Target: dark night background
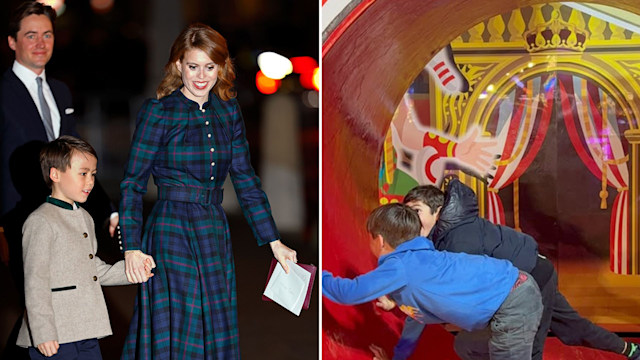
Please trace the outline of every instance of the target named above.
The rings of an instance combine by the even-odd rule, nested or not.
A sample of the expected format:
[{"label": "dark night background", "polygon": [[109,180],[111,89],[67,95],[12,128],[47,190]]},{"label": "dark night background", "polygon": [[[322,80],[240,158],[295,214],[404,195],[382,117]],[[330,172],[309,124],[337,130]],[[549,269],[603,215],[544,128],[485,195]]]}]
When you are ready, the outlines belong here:
[{"label": "dark night background", "polygon": [[[246,0],[224,1],[191,0],[185,1],[158,0],[112,1],[112,6],[105,11],[96,11],[91,6],[111,1],[68,0],[55,25],[55,43],[53,55],[46,69],[47,76],[64,81],[72,91],[78,122],[78,132],[95,147],[99,155],[99,180],[116,205],[119,200],[119,182],[122,177],[137,111],[145,98],[153,97],[169,54],[170,45],[183,27],[192,22],[202,22],[216,29],[227,39],[230,52],[236,66],[238,99],[244,115],[253,163],[259,175],[268,164],[261,162],[261,150],[270,143],[259,135],[264,118],[263,107],[274,95],[263,95],[256,90],[257,55],[264,51],[273,51],[287,57],[306,56],[319,60],[318,2],[302,0]],[[258,247],[244,219],[232,210],[229,214],[237,271],[240,341],[242,358],[318,359],[318,297],[317,278],[310,308],[297,317],[275,304],[261,301],[271,254],[269,247]],[[294,200],[303,202],[304,213],[301,227],[293,230],[281,229],[284,242],[296,250],[300,262],[318,264],[317,233],[318,203],[318,107],[305,105],[309,92],[300,85],[296,73],[285,78],[277,95],[288,97],[296,104],[297,138],[271,139],[292,143],[299,154],[299,165],[295,168],[302,182],[303,192]],[[103,288],[109,309],[114,335],[100,341],[104,359],[118,359],[133,309],[136,286]],[[10,333],[22,309],[4,258],[0,266],[0,351],[3,359],[13,359]],[[14,56],[5,39],[10,11],[21,1],[5,0],[0,6],[0,21],[3,25],[3,38],[0,42],[0,68],[4,71],[12,66]],[[99,255],[109,263],[121,258],[116,241],[106,237],[106,232],[102,232]],[[227,196],[235,197],[232,192],[226,192]]]}]

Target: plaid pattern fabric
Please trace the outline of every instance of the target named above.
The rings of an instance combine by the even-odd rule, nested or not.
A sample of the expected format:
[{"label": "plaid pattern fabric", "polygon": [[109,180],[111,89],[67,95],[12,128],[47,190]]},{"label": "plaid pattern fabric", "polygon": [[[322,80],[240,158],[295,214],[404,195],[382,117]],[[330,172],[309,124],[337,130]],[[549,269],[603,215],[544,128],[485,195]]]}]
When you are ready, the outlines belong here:
[{"label": "plaid pattern fabric", "polygon": [[[226,175],[230,174],[242,209],[260,245],[279,238],[266,196],[251,165],[242,117],[236,99],[223,102],[212,93],[202,112],[196,103],[189,100],[178,90],[160,100],[147,100],[139,113],[124,179],[121,184],[120,218],[124,250],[139,249],[153,256],[156,262],[155,276],[140,287],[122,359],[239,359],[234,266],[228,224],[218,196],[199,196],[203,194],[220,194]],[[142,233],[142,200],[150,173],[161,190]],[[168,191],[174,189],[173,194],[195,194],[190,202],[169,200]]]}]

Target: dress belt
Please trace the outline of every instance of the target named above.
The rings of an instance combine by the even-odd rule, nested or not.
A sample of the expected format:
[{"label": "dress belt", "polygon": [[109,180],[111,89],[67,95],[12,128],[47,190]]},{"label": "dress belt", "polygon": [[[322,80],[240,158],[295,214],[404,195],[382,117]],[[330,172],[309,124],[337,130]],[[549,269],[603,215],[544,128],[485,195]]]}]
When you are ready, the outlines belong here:
[{"label": "dress belt", "polygon": [[221,204],[223,197],[223,189],[210,189],[189,187],[167,186],[158,187],[158,195],[159,199],[183,202],[197,203],[202,205]]}]

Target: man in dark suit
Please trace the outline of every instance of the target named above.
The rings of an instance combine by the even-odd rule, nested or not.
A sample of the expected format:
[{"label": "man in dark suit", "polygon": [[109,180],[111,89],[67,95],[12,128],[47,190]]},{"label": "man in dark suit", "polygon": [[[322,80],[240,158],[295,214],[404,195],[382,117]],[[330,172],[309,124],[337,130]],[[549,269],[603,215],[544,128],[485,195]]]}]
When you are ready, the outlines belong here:
[{"label": "man in dark suit", "polygon": [[[10,266],[17,290],[23,295],[21,243],[22,239],[22,226],[28,215],[44,202],[49,192],[41,175],[39,164],[39,152],[43,144],[63,135],[79,136],[76,131],[73,105],[70,90],[64,83],[46,76],[45,67],[53,54],[54,38],[55,9],[34,1],[27,1],[20,4],[9,20],[8,45],[15,53],[15,60],[12,67],[5,72],[0,80],[0,226],[4,226],[4,234],[9,246]],[[85,207],[93,217],[96,224],[109,224],[109,230],[112,237],[118,223],[118,214],[103,189],[97,183]]]},{"label": "man in dark suit", "polygon": [[[38,144],[50,141],[61,135],[71,135],[79,137],[76,131],[73,105],[70,91],[64,83],[47,77],[45,67],[53,54],[55,11],[50,7],[34,1],[28,1],[21,4],[14,13],[9,24],[8,45],[15,53],[15,60],[12,67],[5,72],[0,81],[0,168],[2,172],[0,178],[0,215],[5,215],[16,208],[19,203],[34,198],[38,205],[45,201],[41,194],[32,194],[41,190],[46,194],[46,188],[29,186],[34,184],[36,180],[44,186],[44,181],[37,176],[30,178],[35,173],[22,174],[31,163],[25,156],[37,156],[34,151]],[[110,217],[110,231],[112,234],[118,221],[117,214],[113,214],[114,209],[104,191],[100,188],[89,207],[93,217],[98,222]]]}]

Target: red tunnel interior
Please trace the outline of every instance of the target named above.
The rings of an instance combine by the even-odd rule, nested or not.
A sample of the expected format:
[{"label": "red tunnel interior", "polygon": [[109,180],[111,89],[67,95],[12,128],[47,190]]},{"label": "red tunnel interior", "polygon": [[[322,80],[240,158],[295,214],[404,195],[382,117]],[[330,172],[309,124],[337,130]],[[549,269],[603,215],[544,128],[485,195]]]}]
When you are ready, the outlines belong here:
[{"label": "red tunnel interior", "polygon": [[[436,52],[465,30],[486,18],[512,9],[547,2],[541,1],[489,0],[485,1],[462,0],[378,0],[361,2],[352,13],[358,12],[357,17],[351,19],[325,41],[323,50],[322,161],[322,230],[323,268],[341,277],[352,277],[370,270],[377,264],[375,258],[370,254],[365,226],[366,216],[378,203],[377,175],[384,138],[395,108],[415,77]],[[371,359],[372,354],[368,349],[370,343],[381,346],[390,354],[399,336],[403,320],[401,313],[386,313],[376,310],[373,303],[356,306],[342,306],[323,298],[322,313],[323,334],[322,345],[323,359]],[[453,336],[439,326],[429,326],[413,358],[456,359],[452,346]],[[640,5],[634,0],[594,1],[636,13],[640,13]]]}]

